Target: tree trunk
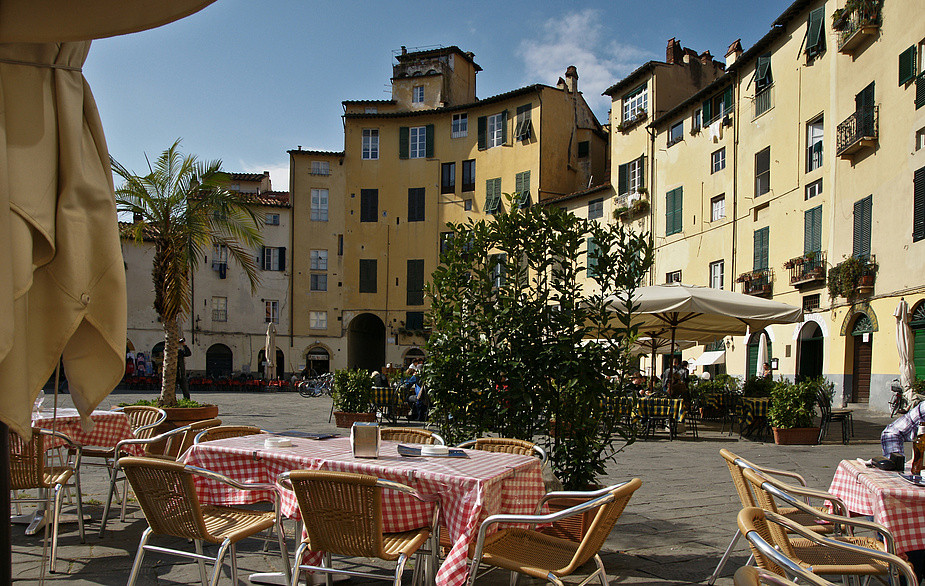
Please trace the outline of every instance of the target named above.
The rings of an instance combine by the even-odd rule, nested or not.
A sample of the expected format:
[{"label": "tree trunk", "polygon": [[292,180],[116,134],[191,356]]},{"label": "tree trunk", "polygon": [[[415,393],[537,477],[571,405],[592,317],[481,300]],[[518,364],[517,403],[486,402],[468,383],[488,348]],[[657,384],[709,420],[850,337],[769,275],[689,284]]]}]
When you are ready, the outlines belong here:
[{"label": "tree trunk", "polygon": [[177,402],[176,393],[177,365],[178,359],[179,337],[178,324],[176,318],[164,321],[165,339],[165,343],[163,359],[161,402],[163,406],[175,406]]}]

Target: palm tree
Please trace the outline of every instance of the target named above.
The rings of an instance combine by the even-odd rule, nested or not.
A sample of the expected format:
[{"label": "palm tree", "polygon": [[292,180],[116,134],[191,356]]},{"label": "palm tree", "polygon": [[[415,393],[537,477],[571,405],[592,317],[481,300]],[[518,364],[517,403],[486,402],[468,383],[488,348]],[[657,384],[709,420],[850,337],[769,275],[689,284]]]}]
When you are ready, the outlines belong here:
[{"label": "palm tree", "polygon": [[221,160],[199,162],[195,156],[180,154],[179,139],[158,157],[153,166],[148,162],[149,173],[143,176],[135,175],[113,159],[112,168],[125,182],[115,192],[118,211],[132,214],[134,221],[130,231],[136,242],[152,241],[155,249],[152,273],[155,297],[154,308],[163,323],[165,335],[161,397],[159,403],[163,406],[176,406],[176,381],[179,344],[179,320],[189,314],[191,309],[190,274],[198,265],[212,245],[224,245],[232,257],[243,267],[254,293],[259,282],[254,250],[262,244],[261,223],[254,211],[250,196],[226,189],[229,176],[221,170]]}]

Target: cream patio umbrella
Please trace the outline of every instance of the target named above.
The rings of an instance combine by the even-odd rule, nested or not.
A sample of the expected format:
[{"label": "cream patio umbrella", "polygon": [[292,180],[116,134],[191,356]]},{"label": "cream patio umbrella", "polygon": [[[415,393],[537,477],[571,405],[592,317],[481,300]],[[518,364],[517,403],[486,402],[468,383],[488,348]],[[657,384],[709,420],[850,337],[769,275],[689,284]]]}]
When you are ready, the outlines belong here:
[{"label": "cream patio umbrella", "polygon": [[276,377],[270,375],[275,373],[276,341],[277,330],[275,325],[273,322],[269,322],[267,328],[264,353],[265,353],[265,362],[264,377],[266,381]]},{"label": "cream patio umbrella", "polygon": [[913,361],[913,338],[911,328],[909,324],[909,310],[907,302],[902,297],[893,314],[896,319],[896,341],[899,360],[900,383],[907,401],[911,406],[912,396],[912,386],[915,380],[915,367]]}]

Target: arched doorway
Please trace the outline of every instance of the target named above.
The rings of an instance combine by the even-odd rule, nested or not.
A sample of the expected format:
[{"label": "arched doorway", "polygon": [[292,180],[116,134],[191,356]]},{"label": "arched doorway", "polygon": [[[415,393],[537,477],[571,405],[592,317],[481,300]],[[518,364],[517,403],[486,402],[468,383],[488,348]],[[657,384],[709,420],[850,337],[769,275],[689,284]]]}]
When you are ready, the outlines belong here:
[{"label": "arched doorway", "polygon": [[309,374],[316,375],[321,375],[330,372],[330,354],[328,350],[321,346],[316,346],[311,348],[307,351],[305,356],[306,364],[309,370]]},{"label": "arched doorway", "polygon": [[211,346],[206,353],[206,376],[214,378],[230,376],[233,369],[233,354],[231,350],[228,346],[219,343]]},{"label": "arched doorway", "polygon": [[419,348],[410,348],[405,354],[403,362],[405,369],[414,361],[420,358],[422,359],[425,358],[425,354],[423,350]]},{"label": "arched doorway", "polygon": [[[274,378],[279,379],[283,379],[285,372],[285,357],[283,351],[278,348],[276,349],[275,372]],[[260,369],[260,376],[263,376],[264,372],[265,353],[265,349],[261,349],[258,354],[257,363]]]},{"label": "arched doorway", "polygon": [[916,380],[925,380],[925,302],[919,302],[913,309],[910,320],[910,325],[913,333],[914,343],[913,362],[915,369]]},{"label": "arched doorway", "polygon": [[372,371],[379,370],[385,363],[385,344],[386,340],[385,325],[379,317],[370,313],[362,313],[351,320],[348,331],[348,357],[347,364],[349,368],[360,368]]},{"label": "arched doorway", "polygon": [[816,322],[809,322],[801,329],[798,340],[798,348],[799,358],[797,376],[801,379],[807,379],[821,377],[823,373],[823,358],[824,338],[822,330]]},{"label": "arched doorway", "polygon": [[760,343],[761,338],[764,337],[767,349],[767,353],[766,360],[769,361],[773,355],[771,339],[766,331],[763,330],[750,336],[747,346],[747,361],[745,375],[746,379],[752,377],[761,375],[761,371],[763,366],[761,358],[759,357]]},{"label": "arched doorway", "polygon": [[851,397],[851,402],[864,403],[869,403],[870,389],[871,363],[873,342],[873,325],[869,316],[865,313],[859,312],[856,317],[847,340],[849,346],[846,350],[846,357],[851,357],[852,390]]}]

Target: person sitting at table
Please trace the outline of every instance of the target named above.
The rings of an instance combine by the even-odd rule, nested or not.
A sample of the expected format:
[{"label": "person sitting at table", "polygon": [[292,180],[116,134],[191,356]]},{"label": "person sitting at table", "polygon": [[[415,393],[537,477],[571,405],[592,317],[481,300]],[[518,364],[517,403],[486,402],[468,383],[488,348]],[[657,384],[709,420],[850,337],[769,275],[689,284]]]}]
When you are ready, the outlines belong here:
[{"label": "person sitting at table", "polygon": [[645,396],[647,389],[647,383],[646,376],[641,372],[637,372],[632,376],[629,388],[630,392],[634,395]]},{"label": "person sitting at table", "polygon": [[891,453],[904,453],[904,442],[911,442],[914,438],[917,428],[919,424],[925,422],[925,402],[921,402],[904,414],[889,424],[881,433],[881,446],[884,457],[889,457]]}]

